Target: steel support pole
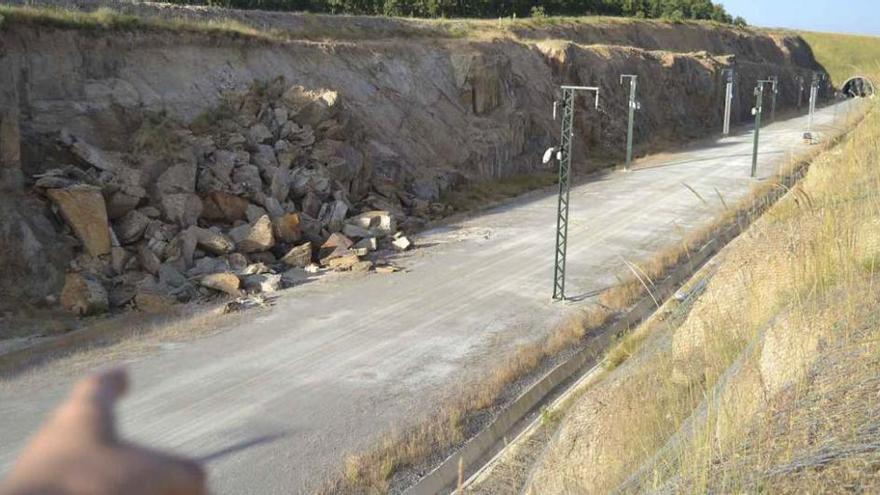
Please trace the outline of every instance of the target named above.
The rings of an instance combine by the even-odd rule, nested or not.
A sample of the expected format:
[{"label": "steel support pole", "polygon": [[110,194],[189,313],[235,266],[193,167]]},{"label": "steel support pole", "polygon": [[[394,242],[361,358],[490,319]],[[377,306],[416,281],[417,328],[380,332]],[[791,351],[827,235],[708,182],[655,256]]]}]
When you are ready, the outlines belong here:
[{"label": "steel support pole", "polygon": [[562,86],[562,106],[561,139],[557,154],[559,165],[558,179],[559,183],[555,252],[553,300],[565,300],[565,284],[567,245],[568,234],[572,147],[575,92],[579,90],[595,92],[595,109],[599,107],[599,87]]},{"label": "steel support pole", "polygon": [[559,185],[557,219],[555,257],[553,299],[564,299],[565,289],[565,278],[570,188],[571,145],[573,131],[574,89],[563,87],[562,106],[561,141],[559,152],[559,166],[558,177]]},{"label": "steel support pole", "polygon": [[769,79],[772,85],[771,92],[771,122],[775,122],[776,106],[778,91],[778,76],[773,75]]},{"label": "steel support pole", "polygon": [[809,109],[808,126],[807,130],[812,132],[815,111],[816,107],[816,102],[818,94],[818,82],[814,81],[811,85],[810,92]]},{"label": "steel support pole", "polygon": [[725,69],[722,74],[723,77],[726,83],[725,96],[725,104],[723,122],[723,135],[729,135],[730,131],[730,122],[732,110],[732,106],[734,95],[733,91],[734,89],[734,73],[732,69]]},{"label": "steel support pole", "polygon": [[756,105],[753,111],[755,118],[755,123],[753,149],[751,173],[751,177],[755,178],[757,174],[758,151],[759,147],[759,137],[761,126],[762,109],[764,84],[771,81],[758,81],[757,86],[755,89],[756,101]]},{"label": "steel support pole", "polygon": [[630,85],[630,91],[628,103],[628,125],[626,151],[626,155],[625,170],[629,170],[631,166],[633,155],[634,121],[635,111],[638,110],[639,104],[637,101],[637,92],[638,76],[634,75],[621,75],[621,84],[625,79],[629,79]]},{"label": "steel support pole", "polygon": [[798,87],[798,92],[797,109],[800,111],[802,107],[802,100],[804,89],[805,89],[804,84],[804,78],[801,76],[797,76],[796,79]]}]

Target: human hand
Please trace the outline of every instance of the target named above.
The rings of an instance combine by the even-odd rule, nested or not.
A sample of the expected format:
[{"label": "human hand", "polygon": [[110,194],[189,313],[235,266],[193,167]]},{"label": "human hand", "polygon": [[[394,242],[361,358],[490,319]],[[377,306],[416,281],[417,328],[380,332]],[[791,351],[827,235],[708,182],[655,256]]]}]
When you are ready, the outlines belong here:
[{"label": "human hand", "polygon": [[55,410],[50,418],[35,435],[20,456],[7,478],[0,486],[0,495],[61,494],[109,495],[114,494],[149,495],[200,495],[206,492],[203,470],[197,463],[123,442],[115,436],[114,406],[117,399],[123,395],[128,385],[125,370],[117,369],[90,376],[76,384],[69,398]]}]

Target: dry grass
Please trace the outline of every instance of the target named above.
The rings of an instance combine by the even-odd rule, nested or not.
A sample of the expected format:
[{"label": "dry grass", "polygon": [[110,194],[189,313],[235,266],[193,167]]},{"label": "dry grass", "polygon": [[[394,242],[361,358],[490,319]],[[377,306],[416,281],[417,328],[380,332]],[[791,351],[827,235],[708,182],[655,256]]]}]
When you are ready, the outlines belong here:
[{"label": "dry grass", "polygon": [[[816,59],[827,71],[835,85],[840,86],[850,77],[872,73],[876,74],[880,68],[880,37],[814,32],[798,32],[810,46]],[[875,79],[875,84],[879,83]]]},{"label": "dry grass", "polygon": [[[816,157],[805,179],[725,252],[703,295],[681,306],[678,316],[652,329],[651,348],[638,345],[646,339],[637,335],[608,356],[618,365],[605,384],[584,397],[565,420],[558,439],[536,471],[531,493],[603,493],[618,489],[625,493],[656,490],[678,493],[736,493],[761,491],[792,493],[835,491],[834,487],[874,487],[880,459],[880,432],[875,419],[880,390],[877,383],[877,257],[880,247],[880,112],[874,111],[841,145]],[[766,197],[768,190],[785,189],[779,182],[756,193],[752,200]],[[856,394],[857,400],[846,399],[844,390]]]},{"label": "dry grass", "polygon": [[602,308],[575,312],[561,323],[544,341],[521,346],[498,367],[482,380],[467,387],[455,398],[441,408],[437,414],[418,422],[416,427],[402,432],[392,432],[386,435],[371,449],[362,453],[347,456],[344,462],[344,476],[323,487],[320,493],[382,493],[387,491],[392,475],[398,470],[419,464],[439,452],[443,452],[465,440],[470,419],[495,408],[507,388],[536,370],[549,358],[556,356],[563,351],[581,344],[589,332],[605,325],[611,315]]}]

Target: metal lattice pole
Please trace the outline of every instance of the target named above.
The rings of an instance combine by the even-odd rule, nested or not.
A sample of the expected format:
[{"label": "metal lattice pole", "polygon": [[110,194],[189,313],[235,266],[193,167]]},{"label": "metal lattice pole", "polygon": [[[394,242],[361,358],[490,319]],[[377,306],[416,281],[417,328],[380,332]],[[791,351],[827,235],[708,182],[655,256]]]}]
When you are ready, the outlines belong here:
[{"label": "metal lattice pole", "polygon": [[635,112],[640,109],[640,104],[637,100],[637,95],[638,75],[621,75],[620,80],[622,85],[626,79],[629,79],[630,85],[630,91],[628,105],[628,125],[626,151],[626,155],[625,170],[629,170],[631,166],[633,155],[634,123]]},{"label": "metal lattice pole", "polygon": [[572,138],[574,95],[574,90],[570,88],[563,88],[561,136],[561,142],[559,150],[559,167],[558,176],[559,186],[557,220],[553,299],[563,299],[565,291],[565,278],[570,189],[571,142]]},{"label": "metal lattice pole", "polygon": [[723,135],[729,135],[730,131],[730,122],[732,110],[732,106],[734,95],[733,91],[734,79],[734,73],[733,69],[724,69],[722,72],[722,77],[726,84],[725,95],[724,122],[723,120]]},{"label": "metal lattice pole", "polygon": [[755,123],[751,175],[752,178],[756,177],[757,173],[757,167],[759,143],[759,137],[761,125],[764,85],[767,83],[772,83],[772,80],[758,80],[754,93],[756,97],[756,106],[754,107],[752,112],[755,117]]},{"label": "metal lattice pole", "polygon": [[[595,106],[598,110],[599,98],[599,88],[595,87],[569,86],[562,86],[562,107],[561,142],[556,154],[559,164],[559,170],[558,174],[559,184],[555,253],[553,299],[560,300],[565,299],[565,281],[569,215],[569,211],[571,168],[571,161],[575,92],[579,90],[595,92]],[[547,152],[555,151],[552,149]]]}]

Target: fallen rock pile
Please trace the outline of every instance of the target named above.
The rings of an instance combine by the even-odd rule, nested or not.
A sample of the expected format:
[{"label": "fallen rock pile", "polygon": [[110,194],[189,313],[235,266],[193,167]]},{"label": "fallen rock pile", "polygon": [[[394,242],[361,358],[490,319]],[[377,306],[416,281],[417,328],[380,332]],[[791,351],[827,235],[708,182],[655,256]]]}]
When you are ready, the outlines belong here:
[{"label": "fallen rock pile", "polygon": [[[432,208],[406,192],[387,186],[373,187],[369,165],[357,147],[359,132],[346,117],[336,92],[310,91],[299,86],[285,87],[281,79],[265,85],[256,84],[247,92],[226,95],[221,106],[185,127],[160,115],[149,115],[132,138],[132,151],[111,153],[63,130],[58,141],[73,163],[33,176],[35,189],[45,195],[65,225],[64,230],[82,246],[72,263],[60,300],[64,307],[83,316],[131,305],[145,311],[160,311],[177,301],[183,302],[216,294],[240,295],[273,292],[305,281],[323,270],[366,272],[387,254],[411,248],[411,242],[397,229],[400,222],[413,226],[425,220],[418,211]],[[381,272],[393,271],[383,265]]]}]

